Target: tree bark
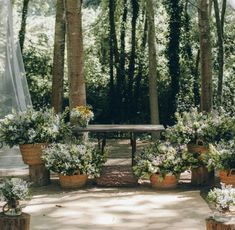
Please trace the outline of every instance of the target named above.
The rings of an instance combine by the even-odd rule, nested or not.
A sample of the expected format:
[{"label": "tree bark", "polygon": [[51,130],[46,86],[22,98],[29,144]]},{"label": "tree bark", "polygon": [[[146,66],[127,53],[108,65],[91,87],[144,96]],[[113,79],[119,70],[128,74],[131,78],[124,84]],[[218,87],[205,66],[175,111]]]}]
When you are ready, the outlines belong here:
[{"label": "tree bark", "polygon": [[111,123],[115,122],[115,117],[116,105],[116,96],[114,82],[114,64],[115,62],[117,64],[119,59],[117,55],[117,41],[116,37],[115,18],[115,2],[111,0],[109,0],[109,24],[110,28],[109,33],[109,72],[110,76],[109,87],[109,116]]},{"label": "tree bark", "polygon": [[174,115],[177,109],[177,96],[179,92],[180,86],[180,76],[181,72],[180,67],[180,46],[181,24],[181,20],[182,9],[181,2],[178,0],[171,0],[166,4],[168,4],[167,9],[168,7],[169,21],[169,39],[167,51],[168,59],[168,63],[169,71],[171,79],[171,92],[169,104],[169,116],[171,124],[175,123],[174,122]]},{"label": "tree bark", "polygon": [[0,213],[0,229],[3,230],[30,230],[30,215],[26,213],[23,213],[19,216],[7,216],[2,213]]},{"label": "tree bark", "polygon": [[77,106],[86,104],[86,94],[84,74],[83,53],[83,47],[82,24],[82,14],[81,10],[82,6],[82,0],[65,0],[66,23],[67,41],[68,64],[69,84],[69,105],[71,109]]},{"label": "tree bark", "polygon": [[52,83],[52,106],[53,106],[56,113],[62,112],[63,96],[63,88],[64,68],[64,64],[65,42],[65,23],[64,0],[57,0],[56,11],[55,33],[54,42],[54,55],[53,62]]},{"label": "tree bark", "polygon": [[138,16],[139,8],[139,4],[137,0],[131,0],[132,9],[131,32],[131,50],[129,62],[128,79],[128,88],[127,92],[128,98],[128,117],[129,121],[131,121],[133,116],[133,104],[134,100],[133,95],[133,88],[134,78],[135,66],[136,48],[136,25]]},{"label": "tree bark", "polygon": [[29,0],[24,0],[23,3],[22,16],[21,27],[19,33],[19,41],[21,49],[22,54],[23,52],[25,38],[26,28],[26,23],[28,8]]},{"label": "tree bark", "polygon": [[125,106],[126,94],[125,96],[126,90],[126,76],[125,78],[126,71],[125,67],[126,57],[125,49],[126,29],[126,25],[127,19],[128,7],[127,0],[124,0],[123,3],[124,7],[122,17],[121,27],[120,36],[120,48],[119,69],[117,76],[117,83],[116,88],[117,96],[116,94],[117,100],[117,110],[119,110],[120,118],[120,120],[121,122],[125,120],[126,113],[125,112]]},{"label": "tree bark", "polygon": [[159,124],[159,114],[158,101],[157,82],[157,78],[156,80],[157,74],[157,68],[156,52],[155,35],[155,31],[154,12],[153,1],[151,0],[146,0],[146,10],[147,14],[148,30],[148,43],[149,63],[149,92],[150,108],[151,124]]},{"label": "tree bark", "polygon": [[201,75],[202,82],[201,87],[201,110],[203,111],[210,112],[212,108],[212,56],[211,52],[210,31],[209,21],[208,8],[208,2],[205,0],[199,0],[198,10],[199,28],[200,53]]},{"label": "tree bark", "polygon": [[[219,67],[218,74],[218,78],[217,97],[217,101],[218,105],[221,105],[222,99],[222,94],[223,80],[224,62],[224,48],[223,33],[222,18],[220,18],[220,14],[218,0],[213,0],[214,6],[214,10],[215,14],[216,24],[218,47],[218,63]],[[222,17],[222,14],[221,15]]]}]

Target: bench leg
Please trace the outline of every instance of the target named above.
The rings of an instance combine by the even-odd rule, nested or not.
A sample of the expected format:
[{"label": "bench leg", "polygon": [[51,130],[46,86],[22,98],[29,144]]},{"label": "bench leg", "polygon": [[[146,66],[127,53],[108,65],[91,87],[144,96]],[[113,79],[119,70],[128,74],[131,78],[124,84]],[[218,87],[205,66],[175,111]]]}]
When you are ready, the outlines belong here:
[{"label": "bench leg", "polygon": [[136,138],[135,133],[131,133],[130,142],[131,140],[132,152],[132,166],[136,165],[135,164],[135,160],[134,157],[135,159],[136,147]]}]

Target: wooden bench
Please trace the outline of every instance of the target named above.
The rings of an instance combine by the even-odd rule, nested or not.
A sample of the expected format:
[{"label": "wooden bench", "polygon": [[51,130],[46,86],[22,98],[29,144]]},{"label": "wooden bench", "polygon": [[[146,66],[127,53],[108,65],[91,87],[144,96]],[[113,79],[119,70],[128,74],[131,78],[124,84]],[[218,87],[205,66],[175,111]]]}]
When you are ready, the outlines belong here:
[{"label": "wooden bench", "polygon": [[130,142],[132,149],[132,166],[134,163],[134,159],[136,151],[136,134],[139,133],[155,133],[160,132],[164,130],[164,126],[162,125],[152,125],[148,124],[138,125],[123,125],[103,124],[101,125],[89,125],[85,128],[77,128],[76,127],[75,132],[80,133],[90,132],[91,133],[95,133],[97,134],[99,149],[100,147],[103,152],[106,144],[107,133],[114,133],[118,132],[125,133],[129,133],[130,135]]}]

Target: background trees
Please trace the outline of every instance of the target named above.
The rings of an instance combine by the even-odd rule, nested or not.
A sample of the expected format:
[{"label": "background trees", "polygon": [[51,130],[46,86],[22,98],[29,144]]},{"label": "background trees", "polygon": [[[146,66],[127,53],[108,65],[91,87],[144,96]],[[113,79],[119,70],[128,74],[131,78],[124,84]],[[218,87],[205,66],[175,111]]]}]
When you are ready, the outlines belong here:
[{"label": "background trees", "polygon": [[[181,111],[187,110],[193,105],[199,106],[200,102],[203,110],[208,110],[221,104],[226,110],[233,114],[235,113],[235,81],[234,77],[235,67],[234,43],[235,30],[234,26],[235,14],[225,0],[213,0],[212,10],[210,15],[205,11],[206,1],[198,0],[186,0],[168,1],[162,0],[154,3],[153,8],[155,12],[155,32],[156,56],[157,64],[153,64],[156,69],[157,85],[159,102],[159,115],[160,123],[169,124],[174,122],[173,115],[176,110]],[[146,1],[126,0],[111,1],[107,0],[88,0],[83,2],[83,30],[84,52],[76,52],[80,58],[84,54],[84,74],[85,82],[76,84],[83,87],[86,83],[87,104],[92,105],[96,116],[94,122],[101,123],[150,123],[150,108],[149,97],[153,99],[158,97],[149,95],[149,83],[148,75],[151,71],[148,62],[149,55],[148,48],[152,45],[148,42],[149,26],[146,8]],[[54,32],[54,24],[56,12],[55,1],[48,1],[36,0],[29,1],[27,19],[24,50],[24,59],[33,102],[35,107],[50,106],[52,83],[54,88],[53,92],[61,87],[56,86],[57,80],[52,81],[52,59],[56,62],[58,55],[53,56]],[[72,79],[71,71],[65,68],[63,93],[64,92],[63,107],[67,106],[69,92],[79,92],[70,88],[68,78]],[[18,13],[20,23],[22,18],[23,0],[15,0],[15,8]],[[75,49],[68,46],[68,59]],[[84,103],[84,96],[75,96]],[[74,69],[78,69],[76,65],[83,62],[74,62]],[[59,51],[62,51],[63,43],[61,39]],[[209,34],[207,28],[209,24],[211,29]],[[81,1],[73,0],[76,5]],[[80,92],[85,95],[84,87]],[[57,68],[64,64],[56,64]],[[63,73],[61,68],[57,73]],[[203,15],[207,15],[206,19]]]}]

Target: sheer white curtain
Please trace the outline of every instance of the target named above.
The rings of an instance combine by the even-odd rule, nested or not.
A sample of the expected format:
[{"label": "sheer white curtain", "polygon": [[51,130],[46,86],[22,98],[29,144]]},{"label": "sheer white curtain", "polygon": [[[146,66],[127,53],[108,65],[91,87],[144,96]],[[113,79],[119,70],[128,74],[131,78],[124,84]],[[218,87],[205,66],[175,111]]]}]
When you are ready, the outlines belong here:
[{"label": "sheer white curtain", "polygon": [[31,105],[31,100],[29,92],[21,53],[19,43],[14,40],[13,25],[12,9],[11,0],[0,0],[0,117],[3,117],[9,113],[11,113],[12,109],[20,110],[24,110]]}]

